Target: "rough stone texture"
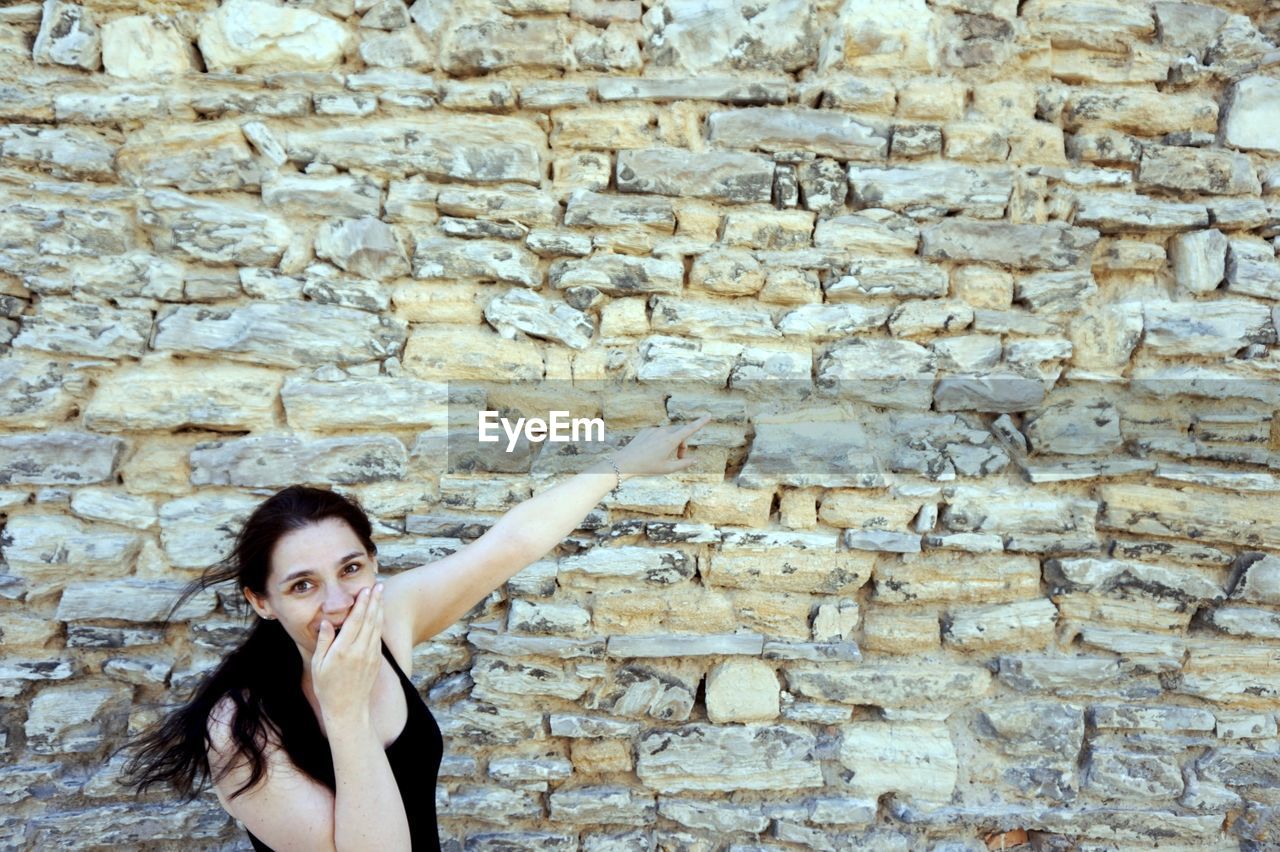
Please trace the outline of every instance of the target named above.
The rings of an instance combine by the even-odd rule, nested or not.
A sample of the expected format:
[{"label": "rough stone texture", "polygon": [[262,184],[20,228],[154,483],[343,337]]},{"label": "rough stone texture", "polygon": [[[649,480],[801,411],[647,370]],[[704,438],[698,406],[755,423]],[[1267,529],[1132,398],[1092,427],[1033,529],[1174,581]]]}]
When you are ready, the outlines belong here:
[{"label": "rough stone texture", "polygon": [[1098,232],[1085,228],[1072,228],[1059,225],[1016,225],[970,221],[958,218],[945,220],[922,231],[921,254],[927,258],[977,261],[1030,269],[1067,269],[1088,264],[1098,239]]},{"label": "rough stone texture", "polygon": [[623,150],[618,156],[616,173],[617,187],[621,192],[655,193],[667,195],[700,197],[729,202],[750,202],[769,201],[772,192],[774,167],[772,161],[762,156],[746,153],[691,153],[675,149]]},{"label": "rough stone texture", "polygon": [[1276,153],[1280,153],[1280,143],[1276,140],[1274,131],[1274,115],[1280,104],[1280,86],[1274,78],[1262,76],[1249,76],[1233,84],[1227,93],[1222,122],[1223,139],[1225,144],[1238,149]]},{"label": "rough stone texture", "polygon": [[244,68],[268,68],[275,71],[325,70],[337,64],[351,45],[352,33],[335,19],[309,10],[280,6],[261,0],[229,0],[204,16],[199,29],[199,48],[209,71],[232,71]]}]

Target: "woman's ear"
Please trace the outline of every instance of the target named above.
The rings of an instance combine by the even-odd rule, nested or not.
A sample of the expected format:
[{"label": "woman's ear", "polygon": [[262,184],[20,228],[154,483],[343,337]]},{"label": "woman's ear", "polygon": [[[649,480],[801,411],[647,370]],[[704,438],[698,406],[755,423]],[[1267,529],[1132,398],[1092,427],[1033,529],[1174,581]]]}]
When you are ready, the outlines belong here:
[{"label": "woman's ear", "polygon": [[269,605],[265,599],[259,599],[250,589],[244,589],[244,595],[246,599],[255,612],[261,617],[265,619],[270,619],[274,618]]}]

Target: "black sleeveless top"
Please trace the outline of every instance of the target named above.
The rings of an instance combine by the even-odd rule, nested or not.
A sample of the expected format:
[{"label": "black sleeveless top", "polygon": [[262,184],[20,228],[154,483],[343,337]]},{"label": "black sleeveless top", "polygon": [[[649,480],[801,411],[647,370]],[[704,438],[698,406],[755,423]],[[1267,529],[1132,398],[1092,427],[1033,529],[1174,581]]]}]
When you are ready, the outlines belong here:
[{"label": "black sleeveless top", "polygon": [[[382,655],[390,662],[402,685],[407,705],[407,718],[402,732],[386,749],[387,758],[397,784],[408,820],[413,852],[440,852],[435,803],[436,783],[443,750],[443,739],[439,728],[423,699],[383,642]],[[327,739],[320,732],[317,724],[310,745],[332,765],[332,758]],[[249,831],[249,838],[255,850],[273,851]]]}]

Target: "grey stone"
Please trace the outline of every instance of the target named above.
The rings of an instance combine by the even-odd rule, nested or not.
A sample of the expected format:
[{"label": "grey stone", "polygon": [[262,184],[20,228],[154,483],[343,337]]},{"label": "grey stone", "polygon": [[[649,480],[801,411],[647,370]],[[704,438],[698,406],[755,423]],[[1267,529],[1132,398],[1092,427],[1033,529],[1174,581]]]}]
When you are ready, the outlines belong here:
[{"label": "grey stone", "polygon": [[383,359],[401,352],[407,334],[402,322],[353,309],[309,303],[256,302],[233,308],[213,309],[190,305],[160,311],[152,344],[155,350],[218,355],[265,365],[292,368],[333,364],[354,364]]},{"label": "grey stone", "polygon": [[846,298],[856,301],[864,297],[933,298],[945,296],[950,288],[946,270],[935,264],[923,263],[913,259],[887,259],[871,258],[853,262],[846,273],[838,277],[834,275],[829,276],[825,288],[828,301],[839,301]]},{"label": "grey stone", "polygon": [[332,128],[286,132],[284,146],[290,160],[299,163],[327,163],[343,169],[362,169],[378,174],[400,177],[419,173],[430,179],[445,179],[479,183],[499,183],[510,181],[538,185],[542,174],[542,156],[546,146],[546,134],[533,122],[524,118],[488,115],[481,118],[465,115],[436,115],[430,120],[365,122]]},{"label": "grey stone", "polygon": [[932,400],[936,366],[933,354],[922,346],[904,340],[854,339],[834,346],[817,360],[817,384],[837,397],[860,400],[882,407],[928,409]]},{"label": "grey stone", "polygon": [[474,681],[473,697],[482,701],[507,701],[513,696],[539,695],[574,700],[581,698],[589,687],[589,680],[576,674],[572,664],[565,665],[528,660],[502,659],[485,655],[475,658],[469,673]]},{"label": "grey stone", "polygon": [[567,226],[596,226],[611,227],[636,225],[649,227],[667,234],[674,232],[676,222],[673,204],[670,199],[598,193],[585,189],[573,191],[567,200],[563,222]]},{"label": "grey stone", "polygon": [[418,240],[413,257],[413,273],[415,278],[456,280],[460,278],[499,281],[537,289],[541,282],[541,275],[536,256],[522,247],[503,241],[439,238]]},{"label": "grey stone", "polygon": [[940,216],[958,212],[980,218],[1002,218],[1009,202],[1013,187],[1012,173],[1008,168],[983,169],[964,165],[942,164],[922,164],[910,166],[872,167],[849,166],[850,200],[862,207],[881,207],[904,210],[911,214]]},{"label": "grey stone", "polygon": [[1184,602],[1215,601],[1224,598],[1222,586],[1205,571],[1192,568],[1168,567],[1132,561],[1086,558],[1050,560],[1045,565],[1045,578],[1073,590],[1111,593],[1122,590],[1164,597],[1170,597]]},{"label": "grey stone", "polygon": [[1025,655],[1017,657],[1003,656],[998,659],[998,677],[1000,682],[1020,692],[1051,692],[1060,696],[1089,695],[1111,696],[1132,699],[1149,699],[1159,694],[1161,689],[1158,683],[1134,677],[1122,671],[1117,660],[1085,657],[1063,657]]},{"label": "grey stone", "polygon": [[57,0],[44,0],[40,26],[32,48],[32,58],[36,63],[66,65],[89,71],[98,71],[101,59],[101,35],[92,14],[81,5]]},{"label": "grey stone", "polygon": [[814,246],[836,248],[860,254],[915,254],[920,236],[919,228],[910,219],[883,209],[866,209],[857,214],[843,215],[818,221],[813,236]]},{"label": "grey stone", "polygon": [[840,111],[785,107],[758,107],[711,113],[707,119],[710,142],[733,148],[757,149],[767,151],[808,151],[842,160],[884,159],[888,150],[888,132],[886,128],[873,126]]},{"label": "grey stone", "polygon": [[499,332],[513,336],[517,330],[532,336],[562,343],[574,349],[586,349],[596,328],[588,316],[566,304],[551,302],[533,292],[522,290],[512,290],[489,301],[484,310],[485,320]]},{"label": "grey stone", "polygon": [[813,754],[814,737],[806,730],[789,726],[748,724],[740,727],[722,727],[694,724],[671,730],[656,730],[643,733],[637,744],[636,773],[644,784],[661,792],[753,790],[793,790],[824,786],[822,776]]},{"label": "grey stone", "polygon": [[167,557],[174,567],[187,569],[202,568],[227,556],[231,551],[235,537],[244,522],[261,500],[232,492],[228,493],[208,493],[174,499],[163,504],[159,509],[160,541]]},{"label": "grey stone", "polygon": [[24,358],[19,355],[0,359],[0,423],[7,427],[22,426],[32,428],[47,429],[63,422],[70,413],[74,403],[72,394],[83,387],[83,380],[56,361]]},{"label": "grey stone", "polygon": [[699,74],[695,76],[666,79],[607,77],[596,81],[596,89],[599,99],[604,102],[631,100],[639,100],[661,102],[691,100],[715,101],[743,105],[784,104],[788,99],[791,85],[789,80],[746,80],[734,75]]},{"label": "grey stone", "polygon": [[[512,222],[530,226],[550,226],[556,224],[559,206],[552,197],[540,190],[517,184],[513,184],[497,188],[489,188],[458,186],[442,186],[434,201],[440,213],[454,216]],[[398,184],[392,184],[393,198]],[[391,197],[388,198],[388,210],[391,211]]]},{"label": "grey stone", "polygon": [[40,300],[35,313],[23,318],[21,330],[11,343],[14,348],[49,352],[64,356],[77,355],[114,359],[141,356],[151,331],[151,311],[125,308],[118,309],[59,297],[45,297]]},{"label": "grey stone", "polygon": [[95,751],[104,743],[112,716],[119,717],[127,712],[132,690],[126,687],[89,687],[78,685],[44,687],[33,699],[27,713],[25,729],[28,750],[36,754],[86,753]]},{"label": "grey stone", "polygon": [[133,226],[129,218],[122,213],[97,206],[93,209],[72,206],[25,203],[0,208],[0,242],[13,252],[12,258],[23,258],[24,264],[21,274],[30,275],[30,260],[46,257],[77,256],[94,258],[123,254],[134,248],[132,237]]},{"label": "grey stone", "polygon": [[407,454],[402,443],[390,436],[344,437],[322,439],[306,442],[294,437],[260,436],[227,441],[198,444],[191,454],[191,482],[196,485],[233,485],[255,487],[281,487],[295,483],[318,483],[351,484],[399,479],[404,476]]},{"label": "grey stone", "polygon": [[1226,288],[1232,292],[1272,299],[1280,299],[1280,261],[1276,257],[1274,249],[1264,241],[1247,238],[1228,239],[1229,248],[1225,269]]},{"label": "grey stone", "polygon": [[68,431],[27,435],[0,435],[0,484],[80,485],[113,480],[116,466],[125,448],[125,442],[118,438]]},{"label": "grey stone", "polygon": [[382,280],[406,276],[409,271],[409,264],[402,245],[391,227],[377,218],[368,216],[358,219],[348,219],[328,222],[321,226],[315,238],[316,256],[331,260],[342,269],[365,277]]},{"label": "grey stone", "polygon": [[608,739],[633,738],[640,733],[640,726],[638,722],[617,719],[601,716],[588,716],[560,713],[552,713],[549,717],[549,723],[552,736],[576,738]]},{"label": "grey stone", "polygon": [[1082,309],[1084,305],[1098,290],[1091,271],[1086,270],[1069,270],[1034,273],[1015,278],[1014,300],[1024,303],[1033,311],[1052,314],[1073,313]]},{"label": "grey stone", "polygon": [[1113,193],[1079,195],[1074,220],[1075,224],[1094,228],[1103,233],[1157,231],[1175,232],[1202,229],[1209,225],[1207,209],[1203,204],[1194,204],[1160,201],[1151,197]]},{"label": "grey stone", "polygon": [[998,413],[1028,411],[1039,407],[1043,400],[1045,391],[1041,382],[1012,373],[993,372],[980,374],[945,376],[941,377],[933,394],[934,406],[938,411],[953,411],[968,410]]},{"label": "grey stone", "polygon": [[1215,721],[1214,714],[1204,709],[1185,707],[1153,707],[1138,705],[1119,705],[1097,704],[1089,707],[1089,720],[1095,727],[1173,732],[1178,731],[1214,731]]},{"label": "grey stone", "polygon": [[683,289],[685,272],[683,262],[673,259],[639,257],[619,254],[598,254],[579,260],[561,260],[553,262],[548,275],[551,286],[557,289],[590,286],[610,295],[621,296],[640,294],[663,294],[678,295]]},{"label": "grey stone", "polygon": [[763,832],[770,822],[758,805],[681,798],[665,795],[658,801],[658,814],[690,828],[726,833],[737,831],[756,833]]},{"label": "grey stone", "polygon": [[617,156],[616,182],[619,192],[655,193],[665,195],[702,197],[725,202],[769,202],[772,196],[774,165],[772,160],[757,154],[730,152],[694,153],[674,148],[624,149]]},{"label": "grey stone", "polygon": [[1209,612],[1205,620],[1224,634],[1256,639],[1273,639],[1280,638],[1280,613],[1266,609],[1243,607],[1219,607]]},{"label": "grey stone", "polygon": [[1244,150],[1260,151],[1266,153],[1280,153],[1280,145],[1275,132],[1275,116],[1280,107],[1280,82],[1271,77],[1256,75],[1240,79],[1232,85],[1226,94],[1222,124],[1223,141],[1227,145]]},{"label": "grey stone", "polygon": [[520,852],[520,850],[538,850],[538,852],[575,852],[580,848],[577,833],[562,833],[527,831],[508,831],[506,832],[475,832],[467,836],[465,848],[466,852]]},{"label": "grey stone", "polygon": [[1259,194],[1260,186],[1253,164],[1247,156],[1232,152],[1168,146],[1145,146],[1137,176],[1139,187],[1153,187],[1192,193],[1227,194]]},{"label": "grey stone", "polygon": [[[851,420],[826,422],[759,423],[746,461],[739,476],[739,485],[750,488],[787,484],[797,487],[879,487],[885,483],[885,475],[871,449],[864,425]],[[870,396],[878,399],[877,390],[890,394],[904,392],[890,381],[882,388],[874,383],[853,379],[836,389],[856,398]],[[831,547],[833,541],[825,537],[801,538],[797,541],[783,539],[775,542],[778,546],[820,547],[825,550]],[[753,546],[766,541],[748,536],[745,541]],[[726,538],[725,547],[734,544],[733,540]]]},{"label": "grey stone", "polygon": [[[604,659],[607,642],[603,639],[578,639],[557,637],[521,636],[506,634],[492,634],[485,631],[471,631],[468,635],[468,641],[478,649],[505,657],[537,657],[557,659]],[[420,558],[407,563],[404,567],[413,567],[424,562]],[[435,554],[435,558],[448,554],[441,549]]]},{"label": "grey stone", "polygon": [[1144,345],[1164,355],[1230,355],[1254,342],[1271,342],[1275,340],[1275,330],[1272,326],[1270,313],[1265,306],[1250,301],[1226,299],[1209,302],[1149,303],[1144,310]]},{"label": "grey stone", "polygon": [[553,821],[561,821],[579,823],[600,823],[614,825],[650,825],[656,819],[656,795],[623,786],[585,786],[552,792],[548,797],[549,818]]},{"label": "grey stone", "polygon": [[[137,622],[157,622],[164,621],[182,589],[181,584],[147,580],[124,579],[111,582],[74,583],[68,585],[61,597],[56,615],[57,620],[66,622],[104,619]],[[175,621],[186,621],[201,618],[212,613],[217,604],[217,598],[212,591],[206,590],[186,601],[172,616]]]},{"label": "grey stone", "polygon": [[89,520],[102,520],[139,529],[145,529],[155,526],[157,518],[157,509],[154,501],[146,497],[132,495],[107,488],[82,488],[77,490],[71,499],[71,509],[76,515]]},{"label": "grey stone", "polygon": [[[255,189],[260,185],[262,168],[252,154],[239,127],[228,122],[209,122],[200,125],[140,129],[129,134],[116,155],[116,169],[127,184],[138,186],[170,185],[184,192]],[[196,159],[189,155],[192,149],[199,149],[202,155]]]},{"label": "grey stone", "polygon": [[1058,223],[1041,225],[975,221],[950,218],[923,229],[920,253],[923,257],[940,260],[967,260],[994,263],[1017,268],[1063,270],[1088,265],[1098,240],[1098,232],[1092,229],[1071,227]]},{"label": "grey stone", "polygon": [[1011,702],[981,711],[978,717],[978,732],[980,737],[993,740],[996,747],[1009,756],[1024,758],[1039,758],[1043,760],[1075,762],[1084,739],[1085,729],[1085,715],[1081,708],[1069,704],[1038,702]]},{"label": "grey stone", "polygon": [[902,553],[918,553],[921,549],[921,535],[884,530],[850,530],[845,531],[842,538],[844,546],[856,550]]},{"label": "grey stone", "polygon": [[1074,395],[1064,399],[1056,399],[1027,418],[1023,430],[1034,451],[1038,453],[1059,453],[1069,455],[1099,455],[1113,452],[1119,449],[1122,443],[1119,416],[1114,406],[1106,399],[1084,395]]},{"label": "grey stone", "polygon": [[835,304],[831,305],[804,305],[782,315],[777,322],[777,327],[784,336],[802,337],[818,341],[835,340],[848,337],[857,332],[874,330],[884,325],[888,318],[890,310],[889,306],[868,306],[856,304]]},{"label": "grey stone", "polygon": [[175,261],[145,252],[131,252],[123,255],[76,263],[71,268],[71,284],[75,292],[110,300],[126,297],[178,301],[182,301],[185,269]]},{"label": "grey stone", "polygon": [[773,324],[771,314],[763,309],[727,307],[722,304],[656,296],[652,300],[652,329],[660,333],[685,334],[691,337],[715,340],[737,337],[760,339],[780,338],[781,333]]},{"label": "grey stone", "polygon": [[681,551],[637,546],[597,547],[582,554],[564,557],[558,565],[558,580],[561,586],[591,586],[595,581],[616,579],[661,586],[679,583],[692,577],[694,569],[693,559]]},{"label": "grey stone", "polygon": [[986,669],[975,666],[915,662],[911,663],[865,663],[858,665],[835,663],[824,663],[818,666],[792,666],[784,671],[788,690],[799,696],[854,705],[901,708],[926,707],[941,695],[958,702],[981,698],[990,692],[992,677]]},{"label": "grey stone", "polygon": [[800,163],[797,170],[797,178],[800,190],[802,203],[805,208],[820,213],[830,215],[844,211],[848,190],[847,174],[839,162],[825,158],[818,158],[814,160]]},{"label": "grey stone", "polygon": [[1255,603],[1272,604],[1280,604],[1280,558],[1267,554],[1249,563],[1237,586],[1232,592],[1231,598]]},{"label": "grey stone", "polygon": [[645,58],[655,66],[680,68],[691,73],[728,67],[754,71],[794,71],[811,64],[817,59],[819,39],[815,10],[811,0],[783,0],[764,9],[737,2],[711,8],[691,0],[673,0],[644,15],[645,37]]},{"label": "grey stone", "polygon": [[763,649],[763,637],[757,634],[744,632],[719,635],[676,635],[666,634],[651,636],[611,636],[608,640],[607,654],[619,658],[644,658],[734,655],[758,655]]},{"label": "grey stone", "polygon": [[36,125],[10,124],[0,129],[0,154],[8,161],[48,171],[54,177],[64,179],[110,179],[114,173],[114,159],[118,149],[95,131],[72,128],[47,128]]},{"label": "grey stone", "polygon": [[567,69],[574,63],[569,45],[570,33],[566,20],[554,18],[509,18],[503,16],[498,20],[487,20],[458,26],[442,46],[440,66],[454,76],[474,76],[501,69],[516,67],[527,69]]},{"label": "grey stone", "polygon": [[1153,797],[1179,796],[1185,787],[1178,762],[1169,756],[1095,749],[1091,752],[1088,770],[1088,788],[1106,797],[1135,798],[1148,801]]},{"label": "grey stone", "polygon": [[263,202],[268,207],[297,209],[311,215],[342,217],[377,217],[381,211],[381,192],[377,184],[346,174],[330,176],[295,174],[276,174],[263,182],[262,191]]},{"label": "grey stone", "polygon": [[254,211],[238,204],[191,197],[167,190],[146,192],[147,206],[140,211],[139,219],[159,252],[179,251],[196,260],[218,264],[227,263],[245,266],[273,266],[280,260],[293,234],[283,221],[273,216]]},{"label": "grey stone", "polygon": [[1224,278],[1227,252],[1227,240],[1219,230],[1211,229],[1174,235],[1171,241],[1169,254],[1177,284],[1193,293],[1204,293],[1214,291]]},{"label": "grey stone", "polygon": [[530,819],[542,816],[542,808],[535,793],[496,785],[488,786],[467,785],[452,792],[439,811],[441,816],[454,819],[471,817],[490,818],[500,812],[511,819]]},{"label": "grey stone", "polygon": [[11,572],[28,580],[28,591],[32,596],[63,588],[70,577],[68,566],[75,566],[77,579],[122,577],[131,571],[143,543],[138,534],[105,530],[98,526],[90,526],[68,517],[36,515],[25,515],[11,518],[6,526],[3,544],[3,554]]}]

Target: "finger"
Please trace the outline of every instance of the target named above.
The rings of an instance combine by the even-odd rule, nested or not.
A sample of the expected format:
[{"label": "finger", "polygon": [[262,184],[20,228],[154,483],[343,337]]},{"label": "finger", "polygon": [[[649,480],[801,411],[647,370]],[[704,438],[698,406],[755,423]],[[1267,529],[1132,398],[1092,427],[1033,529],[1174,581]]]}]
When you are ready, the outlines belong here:
[{"label": "finger", "polygon": [[368,652],[371,636],[377,632],[375,623],[376,619],[376,610],[380,604],[379,597],[372,586],[361,591],[363,607],[361,618],[357,628],[357,632],[353,639],[354,646],[364,653]]},{"label": "finger", "polygon": [[328,620],[323,620],[319,628],[315,651],[312,658],[314,667],[315,662],[324,659],[328,649],[331,645],[334,637],[333,627]]},{"label": "finger", "polygon": [[679,434],[682,443],[699,430],[709,423],[711,419],[710,415],[704,415],[704,416],[681,428]]},{"label": "finger", "polygon": [[368,620],[368,613],[370,608],[371,594],[371,589],[365,588],[357,592],[356,601],[344,626],[343,636],[349,635],[353,646],[357,644]]}]

